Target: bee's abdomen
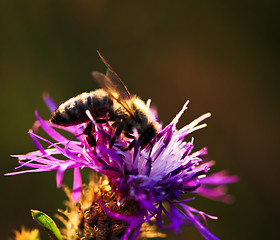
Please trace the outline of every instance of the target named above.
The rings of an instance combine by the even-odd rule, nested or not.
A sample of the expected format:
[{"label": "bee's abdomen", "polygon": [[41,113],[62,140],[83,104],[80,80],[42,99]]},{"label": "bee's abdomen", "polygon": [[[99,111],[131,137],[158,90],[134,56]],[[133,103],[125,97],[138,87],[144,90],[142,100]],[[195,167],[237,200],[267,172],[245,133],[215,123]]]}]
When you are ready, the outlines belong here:
[{"label": "bee's abdomen", "polygon": [[50,122],[58,125],[67,126],[75,125],[90,121],[86,113],[86,110],[89,110],[93,118],[105,118],[107,113],[110,117],[113,114],[112,109],[113,101],[109,98],[107,93],[103,89],[99,89],[91,92],[86,92],[79,95],[68,100],[60,105],[55,111],[50,118]]}]

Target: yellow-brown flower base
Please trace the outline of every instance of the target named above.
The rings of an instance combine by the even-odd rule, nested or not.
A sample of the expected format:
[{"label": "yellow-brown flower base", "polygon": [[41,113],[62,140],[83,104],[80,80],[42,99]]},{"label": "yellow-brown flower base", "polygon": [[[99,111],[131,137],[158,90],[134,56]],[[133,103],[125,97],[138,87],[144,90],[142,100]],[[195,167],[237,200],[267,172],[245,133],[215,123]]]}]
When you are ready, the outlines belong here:
[{"label": "yellow-brown flower base", "polygon": [[[64,189],[69,199],[66,203],[67,208],[65,211],[59,210],[63,215],[56,216],[64,223],[64,228],[61,230],[64,238],[68,240],[75,240],[79,239],[88,240],[117,240],[121,238],[128,226],[127,222],[111,218],[101,208],[98,203],[100,201],[109,209],[114,212],[123,215],[134,215],[136,211],[135,201],[129,200],[122,204],[118,204],[118,197],[111,189],[110,183],[108,178],[103,176],[98,179],[98,175],[93,174],[88,185],[84,185],[81,200],[77,203],[72,202],[70,190],[65,186]],[[141,230],[141,234],[138,239],[143,239],[155,237],[164,237],[165,235],[156,231],[155,228],[144,223]]]}]

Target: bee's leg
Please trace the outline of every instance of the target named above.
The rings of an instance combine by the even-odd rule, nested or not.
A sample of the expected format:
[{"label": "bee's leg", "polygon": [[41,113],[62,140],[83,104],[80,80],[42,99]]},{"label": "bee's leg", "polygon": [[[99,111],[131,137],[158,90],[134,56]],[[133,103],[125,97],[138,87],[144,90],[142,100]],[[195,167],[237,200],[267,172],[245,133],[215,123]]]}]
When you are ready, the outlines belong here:
[{"label": "bee's leg", "polygon": [[108,121],[116,121],[116,117],[114,116],[110,117],[109,116]]},{"label": "bee's leg", "polygon": [[129,151],[134,147],[135,143],[135,139],[134,138],[126,149],[123,150],[125,151]]},{"label": "bee's leg", "polygon": [[[128,147],[123,150],[125,151],[129,151],[130,150],[134,147],[135,143],[135,138],[136,137],[132,136],[134,138],[132,142],[130,143]],[[153,147],[153,145],[154,144],[150,143],[149,144],[151,148],[149,153],[149,157],[150,157]],[[142,149],[146,146],[142,146],[141,149]]]},{"label": "bee's leg", "polygon": [[86,139],[88,143],[91,146],[89,147],[93,147],[96,146],[97,142],[96,144],[96,140],[93,134],[93,123],[91,120],[87,125],[83,132],[84,135],[86,135]]},{"label": "bee's leg", "polygon": [[134,136],[129,133],[125,133],[125,135],[126,137],[131,139],[135,139],[135,136]]},{"label": "bee's leg", "polygon": [[149,144],[151,148],[150,147],[149,156],[150,158],[151,154],[153,148],[153,144],[150,142]]},{"label": "bee's leg", "polygon": [[96,119],[95,122],[98,123],[102,123],[100,124],[105,123],[106,123],[106,119]]},{"label": "bee's leg", "polygon": [[152,163],[151,153],[153,148],[153,145],[150,141],[149,146],[150,144],[150,149],[148,157],[145,159],[147,159],[146,166],[145,175],[150,176],[151,171]]},{"label": "bee's leg", "polygon": [[88,122],[88,123],[83,132],[83,134],[88,136],[92,134],[93,126],[93,122],[92,121]]},{"label": "bee's leg", "polygon": [[128,151],[132,149],[134,147],[135,143],[135,136],[132,135],[128,133],[125,133],[125,136],[128,138],[133,139],[130,144],[129,144],[127,148],[124,149],[124,151]]},{"label": "bee's leg", "polygon": [[140,146],[144,147],[150,143],[151,143],[151,142],[153,138],[156,134],[155,130],[153,126],[148,127],[145,131],[141,132],[143,133],[139,136],[138,142],[139,141]]},{"label": "bee's leg", "polygon": [[102,123],[100,124],[106,123],[110,121],[114,121],[117,119],[115,117],[112,117],[108,118],[104,118],[96,119],[95,122],[98,123]]},{"label": "bee's leg", "polygon": [[115,122],[113,125],[113,127],[117,127],[116,128],[115,134],[110,141],[109,145],[110,149],[113,145],[116,139],[121,133],[123,131],[124,125],[123,121],[118,121],[120,122]]}]

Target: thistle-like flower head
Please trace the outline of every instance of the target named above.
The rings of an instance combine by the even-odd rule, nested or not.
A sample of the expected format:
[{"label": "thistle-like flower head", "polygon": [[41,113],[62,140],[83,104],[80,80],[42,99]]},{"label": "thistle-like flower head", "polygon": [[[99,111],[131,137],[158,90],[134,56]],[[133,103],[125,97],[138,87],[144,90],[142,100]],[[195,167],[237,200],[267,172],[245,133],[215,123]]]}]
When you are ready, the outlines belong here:
[{"label": "thistle-like flower head", "polygon": [[[154,219],[159,227],[173,230],[178,233],[181,225],[194,225],[206,239],[218,239],[205,226],[206,217],[217,219],[188,205],[193,200],[195,193],[212,199],[226,202],[230,201],[230,196],[225,193],[223,185],[237,181],[237,177],[227,175],[226,171],[208,175],[210,168],[215,162],[204,162],[201,157],[207,153],[206,147],[193,153],[194,143],[193,137],[187,143],[184,138],[194,131],[206,126],[206,124],[199,125],[200,122],[209,117],[209,113],[205,114],[179,130],[175,128],[180,117],[187,108],[188,101],[170,124],[163,128],[160,124],[158,133],[152,141],[144,148],[139,145],[136,129],[133,133],[135,142],[132,148],[128,147],[132,140],[121,134],[112,147],[110,143],[115,133],[115,129],[110,122],[99,124],[92,117],[88,111],[87,113],[94,127],[92,134],[96,142],[93,147],[88,141],[88,137],[83,134],[88,123],[83,123],[75,126],[63,127],[64,130],[74,135],[70,140],[61,133],[48,121],[43,120],[36,111],[37,121],[29,133],[38,150],[24,155],[15,155],[19,160],[20,167],[28,167],[32,169],[15,172],[8,175],[32,172],[56,171],[57,187],[61,186],[64,172],[70,168],[74,168],[74,175],[72,197],[73,201],[78,201],[81,193],[82,183],[80,171],[84,168],[89,168],[108,177],[111,190],[116,198],[116,205],[121,206],[133,202],[134,210],[127,214],[114,211],[112,206],[108,206],[107,202],[99,198],[98,203],[103,212],[111,218],[127,222],[127,226],[122,237],[123,240],[137,238],[140,233],[142,225],[148,223],[152,224]],[[35,134],[39,126],[50,136],[49,140]],[[45,100],[51,111],[55,110],[56,106],[49,97],[45,95]],[[163,220],[164,214],[169,222]],[[62,158],[58,158],[59,154]]]}]

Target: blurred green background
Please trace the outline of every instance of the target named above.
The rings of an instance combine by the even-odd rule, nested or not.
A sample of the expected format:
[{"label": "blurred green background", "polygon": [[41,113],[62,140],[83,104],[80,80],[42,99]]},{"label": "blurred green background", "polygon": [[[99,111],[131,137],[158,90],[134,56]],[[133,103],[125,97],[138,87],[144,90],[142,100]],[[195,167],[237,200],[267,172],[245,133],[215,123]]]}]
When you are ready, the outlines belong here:
[{"label": "blurred green background", "polygon": [[[98,0],[62,1],[24,1],[2,0],[0,4],[1,34],[0,41],[1,113],[1,216],[0,233],[1,239],[8,239],[12,234],[12,230],[19,229],[22,224],[28,227],[36,227],[30,216],[29,209],[39,209],[53,216],[57,208],[63,208],[64,193],[56,187],[55,172],[4,177],[4,173],[12,171],[18,165],[16,160],[8,156],[36,150],[27,133],[35,120],[34,113],[35,108],[45,118],[49,118],[49,113],[42,100],[42,93],[47,92],[59,103],[81,92],[92,90],[98,87],[91,77],[91,70],[104,72],[105,68],[98,57],[96,51],[100,50],[123,80],[132,93],[136,93],[145,100],[151,98],[159,113],[160,120],[166,124],[170,122],[188,98],[190,102],[188,110],[181,119],[179,126],[183,126],[202,114],[209,111],[213,114],[207,121],[208,127],[194,134],[196,150],[206,145],[209,149],[209,157],[217,162],[213,170],[228,169],[230,173],[239,175],[241,179],[239,183],[230,186],[229,190],[235,197],[235,202],[232,206],[200,198],[191,205],[219,217],[218,221],[208,220],[211,231],[222,239],[272,239],[278,237],[279,213],[279,123],[279,55],[280,37],[279,1],[190,1],[186,0],[172,1],[120,1]],[[185,227],[177,239],[203,239],[193,227]],[[71,170],[66,176],[65,183],[71,184]],[[168,239],[174,238],[174,233],[168,233]]]}]

